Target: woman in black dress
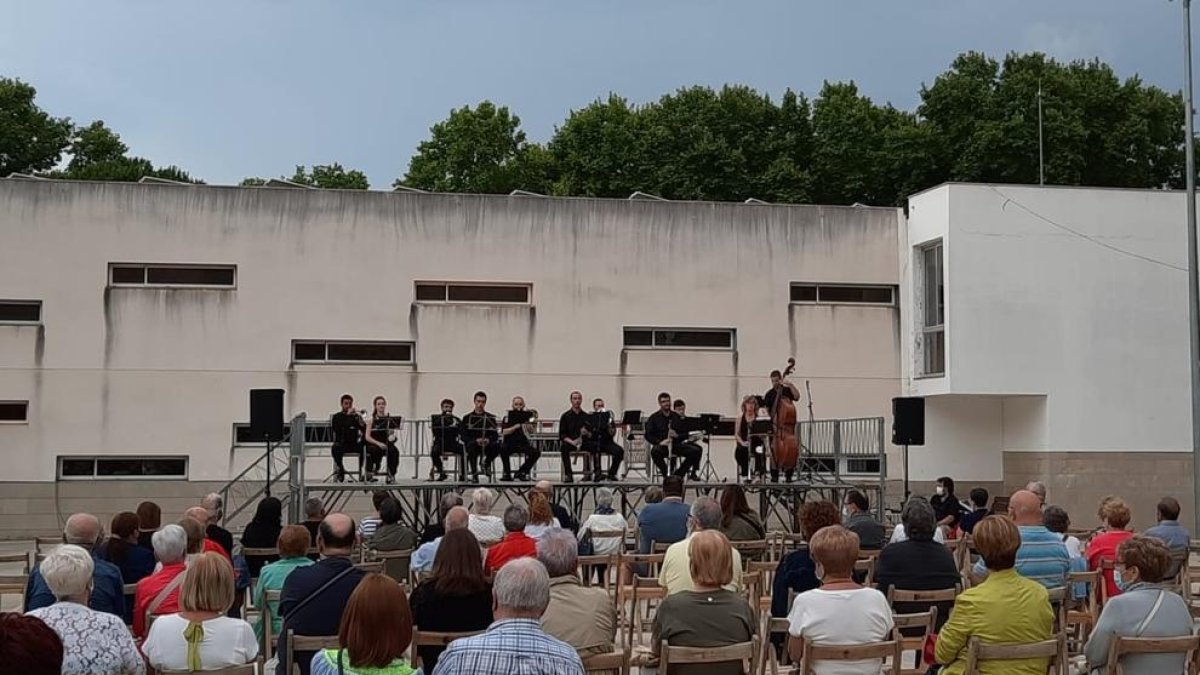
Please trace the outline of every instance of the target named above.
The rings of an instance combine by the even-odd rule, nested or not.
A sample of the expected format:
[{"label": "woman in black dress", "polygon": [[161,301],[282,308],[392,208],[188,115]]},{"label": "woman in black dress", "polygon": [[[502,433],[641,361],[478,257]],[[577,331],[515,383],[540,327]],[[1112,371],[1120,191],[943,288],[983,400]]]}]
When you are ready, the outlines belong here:
[{"label": "woman in black dress", "polygon": [[761,478],[765,473],[765,445],[762,436],[751,436],[750,429],[753,422],[757,419],[758,401],[757,396],[747,396],[742,400],[741,413],[735,422],[735,436],[737,443],[735,450],[735,459],[737,463],[739,479],[750,482],[752,477],[749,470],[750,458],[753,457],[754,467],[753,478]]},{"label": "woman in black dress", "polygon": [[376,396],[373,401],[373,413],[368,425],[369,431],[366,438],[368,455],[368,476],[372,476],[379,472],[381,461],[386,453],[387,463],[387,479],[389,483],[394,483],[399,460],[399,455],[395,440],[395,426],[396,420],[389,416],[386,409],[386,399],[382,396]]}]

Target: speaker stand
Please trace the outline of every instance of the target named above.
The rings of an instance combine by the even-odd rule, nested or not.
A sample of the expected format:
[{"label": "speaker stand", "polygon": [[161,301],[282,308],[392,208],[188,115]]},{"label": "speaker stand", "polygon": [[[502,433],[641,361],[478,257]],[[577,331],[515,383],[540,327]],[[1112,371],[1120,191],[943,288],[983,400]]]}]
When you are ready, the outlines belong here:
[{"label": "speaker stand", "polygon": [[904,500],[903,504],[907,504],[910,497],[909,480],[909,446],[905,444],[902,452],[904,476]]},{"label": "speaker stand", "polygon": [[273,447],[272,442],[268,439],[266,442],[267,449],[266,456],[266,481],[264,489],[265,497],[270,497],[271,481],[271,466],[273,458]]}]

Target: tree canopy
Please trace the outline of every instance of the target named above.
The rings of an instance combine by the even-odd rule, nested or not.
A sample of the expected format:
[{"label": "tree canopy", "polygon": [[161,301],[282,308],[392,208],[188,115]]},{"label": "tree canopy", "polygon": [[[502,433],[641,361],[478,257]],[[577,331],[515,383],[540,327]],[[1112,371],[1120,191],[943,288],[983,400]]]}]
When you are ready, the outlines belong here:
[{"label": "tree canopy", "polygon": [[[366,175],[362,171],[353,169],[347,170],[340,163],[335,163],[328,165],[314,165],[310,171],[301,165],[295,166],[295,172],[290,176],[281,176],[282,179],[303,185],[326,189],[351,189],[364,190],[369,189],[369,182]],[[266,183],[267,179],[259,177],[247,177],[240,182],[240,186],[260,186]]]}]

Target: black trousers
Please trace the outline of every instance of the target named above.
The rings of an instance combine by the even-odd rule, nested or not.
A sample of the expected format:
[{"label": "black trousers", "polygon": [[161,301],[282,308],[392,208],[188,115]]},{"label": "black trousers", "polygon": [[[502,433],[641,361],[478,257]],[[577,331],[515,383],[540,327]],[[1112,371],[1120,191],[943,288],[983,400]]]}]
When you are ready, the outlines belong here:
[{"label": "black trousers", "polygon": [[601,464],[600,455],[609,455],[610,459],[610,466],[607,472],[609,479],[615,479],[619,468],[624,458],[624,449],[610,438],[606,438],[584,443],[583,450],[591,452],[593,470],[596,474],[601,472]]},{"label": "black trousers", "polygon": [[382,449],[375,445],[370,443],[367,444],[367,471],[374,473],[378,473],[385,454],[387,459],[387,472],[389,476],[394,477],[397,471],[399,460],[399,454],[398,449],[392,441],[385,442],[386,449]]},{"label": "black trousers", "polygon": [[[684,476],[691,472],[698,471],[702,458],[702,448],[696,443],[675,441],[671,455],[682,458],[682,462],[675,475]],[[666,460],[668,456],[668,447],[660,444],[654,446],[650,452],[652,459],[661,476],[666,476],[669,472]]]},{"label": "black trousers", "polygon": [[464,452],[462,445],[455,443],[449,446],[444,446],[438,443],[433,443],[430,454],[435,471],[439,475],[445,474],[442,456],[445,453],[450,453],[458,455],[460,474],[465,470],[465,466],[463,462]]},{"label": "black trousers", "polygon": [[348,455],[359,458],[360,464],[360,468],[362,468],[363,455],[361,446],[352,446],[344,444],[336,443],[332,446],[331,451],[339,480],[345,475],[344,461],[344,457]]},{"label": "black trousers", "polygon": [[499,456],[503,469],[503,475],[507,477],[511,476],[511,457],[515,454],[524,454],[525,458],[516,472],[520,475],[526,475],[530,473],[540,457],[540,451],[527,441],[510,442],[506,441],[495,445],[489,445],[485,456],[485,460],[489,466]]},{"label": "black trousers", "polygon": [[765,445],[760,438],[752,438],[748,447],[738,444],[735,449],[735,460],[737,464],[739,477],[750,477],[749,471],[751,458],[753,459],[754,471],[755,474],[761,474],[765,473]]}]

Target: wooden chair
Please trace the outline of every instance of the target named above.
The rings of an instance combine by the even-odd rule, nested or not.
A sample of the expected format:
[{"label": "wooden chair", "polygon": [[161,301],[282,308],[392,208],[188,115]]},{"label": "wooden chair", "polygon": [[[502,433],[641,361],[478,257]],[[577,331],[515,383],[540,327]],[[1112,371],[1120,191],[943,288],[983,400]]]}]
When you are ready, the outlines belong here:
[{"label": "wooden chair", "polygon": [[1066,627],[1066,614],[1068,595],[1068,587],[1064,586],[1047,589],[1050,603],[1054,612],[1053,629],[1055,633],[1065,633]]},{"label": "wooden chair", "polygon": [[1068,642],[1069,654],[1077,654],[1082,652],[1082,647],[1087,641],[1099,617],[1099,589],[1102,581],[1099,570],[1084,572],[1071,572],[1068,576],[1068,587],[1072,589],[1074,584],[1081,583],[1087,586],[1087,597],[1082,604],[1073,606],[1069,604],[1066,613],[1066,632],[1068,636]]},{"label": "wooden chair", "polygon": [[799,675],[812,675],[816,662],[839,661],[856,661],[870,659],[891,659],[892,665],[900,663],[901,653],[900,643],[894,640],[854,645],[816,645],[805,639],[803,658],[800,665]]},{"label": "wooden chair", "polygon": [[983,661],[1040,658],[1049,658],[1048,673],[1055,675],[1064,675],[1067,667],[1066,644],[1065,634],[1060,633],[1051,639],[1035,643],[987,645],[981,642],[978,637],[971,637],[968,643],[967,659],[964,675],[980,675],[979,663]]},{"label": "wooden chair", "polygon": [[[204,670],[205,675],[255,675],[257,666],[257,662],[253,662],[243,665],[226,667],[213,670]],[[156,672],[160,675],[192,675],[192,671],[182,670],[161,670]]]},{"label": "wooden chair", "polygon": [[25,601],[25,593],[28,581],[28,574],[18,574],[14,575],[0,575],[0,597],[7,595],[16,595],[21,596],[21,607],[23,608]]},{"label": "wooden chair", "polygon": [[889,587],[887,595],[889,604],[893,605],[897,602],[929,603],[930,604],[947,602],[952,603],[961,592],[961,586],[938,590],[921,591],[901,589],[894,587]]},{"label": "wooden chair", "polygon": [[309,636],[295,635],[293,630],[287,629],[286,650],[284,654],[284,673],[289,675],[299,672],[299,666],[295,659],[295,652],[312,652],[324,649],[335,649],[340,647],[338,635],[316,636]]},{"label": "wooden chair", "polygon": [[688,664],[713,664],[739,660],[745,665],[748,661],[748,668],[743,672],[756,673],[758,660],[758,639],[756,635],[752,640],[723,647],[702,648],[670,646],[664,639],[661,643],[659,675],[669,675],[671,664],[679,665]]},{"label": "wooden chair", "polygon": [[1200,670],[1200,636],[1193,635],[1173,638],[1144,638],[1114,637],[1110,644],[1105,675],[1122,675],[1122,668],[1120,662],[1122,656],[1136,654],[1163,654],[1182,653],[1186,655],[1186,673],[1193,675]]},{"label": "wooden chair", "polygon": [[[932,606],[926,612],[909,614],[898,614],[894,615],[893,639],[900,643],[901,659],[904,651],[913,650],[915,654],[914,664],[915,668],[909,669],[899,666],[893,667],[893,675],[924,675],[932,664],[924,662],[924,646],[927,636],[935,632],[938,611],[936,606]],[[920,629],[920,635],[905,635],[901,632],[906,629]],[[897,665],[903,662],[897,661]]]},{"label": "wooden chair", "polygon": [[778,534],[776,553],[777,551],[776,559],[781,560],[789,553],[796,550],[807,549],[808,545],[804,537],[801,533],[790,533],[782,532]]},{"label": "wooden chair", "polygon": [[39,555],[43,555],[64,543],[62,534],[51,537],[35,537],[35,554]]},{"label": "wooden chair", "polygon": [[583,659],[583,665],[586,673],[603,673],[615,671],[620,675],[630,675],[631,669],[630,663],[631,657],[630,647],[626,647],[622,650],[604,654],[593,655]]},{"label": "wooden chair", "polygon": [[[789,632],[789,620],[786,618],[770,617],[770,605],[769,600],[765,604],[765,618],[761,630],[762,636],[760,658],[760,673],[764,675],[768,672],[772,675],[792,675],[798,671],[798,667],[791,663],[787,647],[787,643]],[[783,642],[783,662],[779,660],[772,638],[777,635],[782,636]],[[764,609],[760,604],[760,610]]]},{"label": "wooden chair", "polygon": [[1107,559],[1101,559],[1098,570],[1101,574],[1100,589],[1100,603],[1101,609],[1107,602],[1108,598],[1108,591],[1106,579],[1111,578],[1115,571],[1115,560]]},{"label": "wooden chair", "polygon": [[369,554],[371,558],[370,562],[377,562],[382,563],[382,573],[402,584],[408,583],[409,579],[410,566],[413,549],[390,551],[379,551],[371,549]]},{"label": "wooden chair", "polygon": [[367,574],[374,573],[384,573],[384,563],[381,561],[376,561],[374,562],[364,562],[356,563],[355,566]]},{"label": "wooden chair", "polygon": [[1175,586],[1187,598],[1187,591],[1183,588],[1188,578],[1186,571],[1190,554],[1189,550],[1185,549],[1181,550],[1172,549],[1170,552],[1171,562],[1166,575],[1163,580],[1164,585],[1170,584]]},{"label": "wooden chair", "polygon": [[243,547],[241,550],[243,557],[261,557],[263,558],[281,555],[277,547],[263,548],[259,548]]},{"label": "wooden chair", "polygon": [[412,660],[412,666],[417,669],[420,665],[419,647],[445,647],[458,639],[482,634],[484,631],[444,632],[422,631],[418,628],[414,628],[411,653],[415,655]]},{"label": "wooden chair", "polygon": [[616,555],[590,555],[588,556],[578,556],[578,562],[582,584],[586,587],[591,587],[594,575],[593,570],[598,567],[605,567],[605,572],[602,581],[602,587],[607,591],[611,591],[611,583],[612,569],[615,567]]},{"label": "wooden chair", "polygon": [[[631,588],[631,602],[630,606],[626,645],[633,646],[634,640],[641,641],[641,634],[647,631],[652,627],[653,615],[651,603],[659,603],[668,596],[666,589],[658,585],[657,578],[635,576]],[[641,607],[645,604],[644,616]]]},{"label": "wooden chair", "polygon": [[741,590],[751,607],[754,607],[757,601],[761,596],[761,572],[743,572],[741,579]]},{"label": "wooden chair", "polygon": [[771,561],[751,561],[747,563],[746,572],[748,574],[758,573],[760,576],[762,594],[768,596],[772,593],[774,577],[778,567],[778,561],[773,560]]},{"label": "wooden chair", "polygon": [[738,551],[742,559],[743,569],[749,561],[765,559],[769,557],[769,542],[765,539],[760,540],[731,541],[732,548]]},{"label": "wooden chair", "polygon": [[31,560],[32,556],[30,551],[26,551],[16,553],[0,554],[0,564],[13,563],[21,563],[21,574],[29,574],[31,570],[32,566]]},{"label": "wooden chair", "polygon": [[861,582],[864,586],[873,587],[875,562],[873,558],[857,559],[854,566],[855,578],[860,574],[864,574],[866,578]]},{"label": "wooden chair", "polygon": [[259,620],[262,626],[263,645],[261,651],[265,660],[270,660],[274,648],[275,636],[273,632],[271,603],[274,602],[277,608],[281,595],[281,590],[267,590],[264,594],[263,606],[260,609]]}]

